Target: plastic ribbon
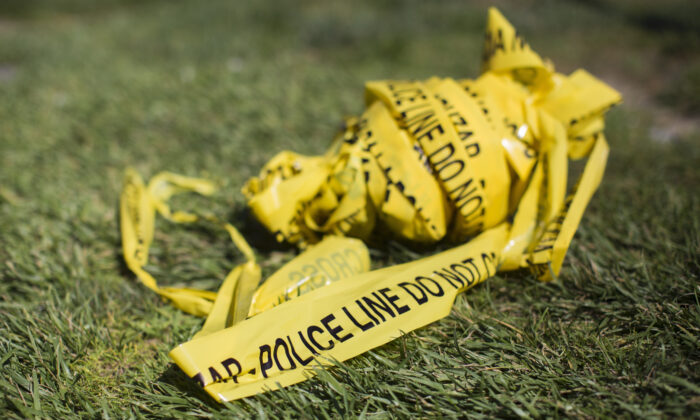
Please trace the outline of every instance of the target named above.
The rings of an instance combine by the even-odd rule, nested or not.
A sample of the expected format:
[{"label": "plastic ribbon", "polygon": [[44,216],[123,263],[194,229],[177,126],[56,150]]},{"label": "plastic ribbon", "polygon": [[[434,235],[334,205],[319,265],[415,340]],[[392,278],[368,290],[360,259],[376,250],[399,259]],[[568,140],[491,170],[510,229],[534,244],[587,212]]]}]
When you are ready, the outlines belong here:
[{"label": "plastic ribbon", "polygon": [[[176,191],[189,190],[210,194],[210,184],[169,174],[156,176],[146,188],[134,172],[128,172],[122,200],[122,234],[126,262],[144,284],[192,314],[209,316],[196,338],[175,348],[169,356],[218,401],[228,401],[303,381],[318,367],[351,358],[447,315],[457,294],[502,271],[527,267],[544,281],[558,275],[567,250],[586,207],[602,178],[609,150],[603,132],[605,111],[622,100],[617,92],[582,69],[567,76],[558,73],[531,48],[499,12],[492,8],[489,13],[481,76],[473,81],[433,78],[423,81],[380,80],[366,83],[366,110],[359,118],[349,118],[325,155],[310,157],[286,151],[275,156],[243,189],[253,214],[281,241],[287,241],[308,249],[255,290],[260,274],[249,247],[231,225],[224,224],[249,261],[228,274],[218,293],[158,287],[152,277],[143,270],[152,236],[154,209],[175,222],[190,222],[193,215],[170,213],[165,201]],[[453,249],[406,264],[370,271],[366,247],[355,238],[367,239],[374,235],[427,244],[443,240],[462,244]],[[576,186],[567,192],[569,160],[588,158]]]}]

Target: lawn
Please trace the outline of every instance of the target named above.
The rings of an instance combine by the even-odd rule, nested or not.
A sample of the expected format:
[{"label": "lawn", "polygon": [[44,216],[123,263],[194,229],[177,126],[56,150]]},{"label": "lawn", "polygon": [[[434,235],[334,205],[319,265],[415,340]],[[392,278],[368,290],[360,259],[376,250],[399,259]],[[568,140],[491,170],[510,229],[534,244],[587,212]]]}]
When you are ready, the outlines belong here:
[{"label": "lawn", "polygon": [[[553,61],[561,72],[585,68],[623,92],[626,103],[609,113],[607,135],[612,150],[606,175],[577,232],[557,282],[539,283],[526,270],[497,276],[459,296],[449,317],[329,370],[301,385],[223,405],[218,405],[171,363],[166,353],[198,331],[203,321],[176,309],[139,284],[122,262],[117,206],[124,168],[131,165],[147,178],[162,170],[214,179],[222,190],[209,199],[177,198],[176,207],[209,210],[238,226],[251,241],[267,276],[295,255],[294,249],[273,244],[247,216],[240,186],[280,149],[306,153],[323,152],[344,116],[362,112],[363,81],[382,78],[477,77],[487,2],[440,1],[284,2],[72,0],[6,0],[0,5],[0,381],[2,418],[251,416],[264,417],[544,417],[629,418],[700,417],[700,128],[700,26],[696,21],[700,6],[689,1],[501,1],[495,2],[536,50]],[[205,225],[173,226],[160,218],[148,270],[163,283],[215,289],[231,267],[243,259],[224,234]],[[371,251],[376,267],[419,258],[417,251],[391,241]]]}]

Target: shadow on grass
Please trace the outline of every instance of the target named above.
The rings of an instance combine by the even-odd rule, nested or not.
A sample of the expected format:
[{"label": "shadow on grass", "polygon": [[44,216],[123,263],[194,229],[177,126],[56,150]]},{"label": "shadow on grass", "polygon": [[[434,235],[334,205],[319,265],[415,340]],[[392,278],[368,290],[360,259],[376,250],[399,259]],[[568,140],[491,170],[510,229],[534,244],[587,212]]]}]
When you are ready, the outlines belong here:
[{"label": "shadow on grass", "polygon": [[264,225],[253,215],[248,206],[235,206],[229,213],[227,219],[234,224],[252,247],[263,253],[267,253],[275,251],[285,252],[296,248],[288,243],[279,243]]},{"label": "shadow on grass", "polygon": [[[214,410],[220,410],[223,406],[219,404],[200,386],[191,379],[187,377],[185,373],[172,363],[161,374],[157,379],[156,382],[170,385],[175,388],[180,393],[188,399],[197,399],[202,405]],[[164,394],[168,393],[163,387],[159,387]]]},{"label": "shadow on grass", "polygon": [[[113,254],[118,268],[119,274],[122,277],[131,279],[136,277],[135,276],[127,265],[124,257],[121,234],[121,217],[116,218],[117,223],[115,224],[116,232],[116,237],[120,239],[115,245],[118,251]],[[115,214],[120,215],[120,203],[118,198],[115,203]]]}]

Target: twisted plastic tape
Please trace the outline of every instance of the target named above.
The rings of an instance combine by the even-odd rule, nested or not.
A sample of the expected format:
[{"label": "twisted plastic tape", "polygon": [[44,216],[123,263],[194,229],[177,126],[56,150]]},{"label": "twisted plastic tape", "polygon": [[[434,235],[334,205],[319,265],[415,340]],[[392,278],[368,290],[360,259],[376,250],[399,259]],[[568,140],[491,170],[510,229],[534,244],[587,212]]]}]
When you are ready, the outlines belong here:
[{"label": "twisted plastic tape", "polygon": [[[256,289],[261,275],[249,246],[232,225],[207,217],[226,228],[248,261],[229,273],[217,293],[180,288],[160,288],[144,268],[153,234],[153,219],[156,212],[177,223],[196,221],[197,215],[170,212],[166,199],[180,190],[212,194],[213,186],[206,181],[169,174],[158,174],[146,187],[135,172],[128,171],[121,203],[122,238],[126,262],[143,283],[187,312],[208,317],[201,332],[169,353],[172,359],[218,401],[229,401],[302,381],[314,373],[314,368],[355,356],[447,315],[457,294],[501,271],[528,267],[543,281],[557,275],[584,210],[602,178],[609,149],[603,134],[605,111],[622,100],[617,92],[581,69],[568,76],[556,73],[551,64],[542,60],[495,8],[489,10],[482,74],[477,80],[429,79],[425,81],[379,81],[366,83],[367,110],[358,118],[350,118],[325,155],[310,157],[286,151],[275,156],[243,189],[253,213],[279,239],[308,249]],[[463,243],[453,249],[406,264],[370,271],[368,251],[362,241],[372,235],[385,235],[427,244],[442,240]],[[588,158],[577,184],[567,192],[568,160]]]}]

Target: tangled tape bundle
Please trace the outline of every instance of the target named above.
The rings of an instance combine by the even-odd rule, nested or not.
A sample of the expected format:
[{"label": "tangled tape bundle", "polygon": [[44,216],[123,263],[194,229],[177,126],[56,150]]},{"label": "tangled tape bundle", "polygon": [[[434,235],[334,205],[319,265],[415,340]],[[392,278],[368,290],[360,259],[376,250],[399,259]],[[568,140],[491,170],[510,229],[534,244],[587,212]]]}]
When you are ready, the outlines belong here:
[{"label": "tangled tape bundle", "polygon": [[[529,267],[543,281],[558,275],[567,250],[589,200],[601,181],[609,150],[603,134],[605,111],[622,100],[617,92],[582,69],[567,76],[555,72],[551,64],[541,59],[497,10],[490,9],[480,78],[474,79],[433,78],[423,81],[378,81],[366,83],[366,110],[359,118],[349,118],[325,155],[309,157],[286,151],[274,156],[243,189],[252,212],[279,240],[297,244],[306,250],[260,285],[261,275],[252,250],[234,227],[209,215],[205,218],[226,228],[248,261],[232,270],[217,292],[159,286],[145,269],[156,212],[177,223],[191,222],[203,216],[171,211],[166,202],[171,195],[188,190],[210,195],[215,189],[209,181],[161,173],[146,185],[133,170],[128,170],[121,202],[121,224],[125,262],[144,284],[185,311],[208,318],[200,333],[171,352],[174,361],[219,401],[231,400],[303,381],[318,367],[352,357],[447,315],[456,295],[500,271]],[[389,236],[426,245],[445,240],[462,246],[406,264],[370,271],[369,253],[363,242],[372,235]],[[567,192],[569,160],[588,159],[577,183]]]}]

